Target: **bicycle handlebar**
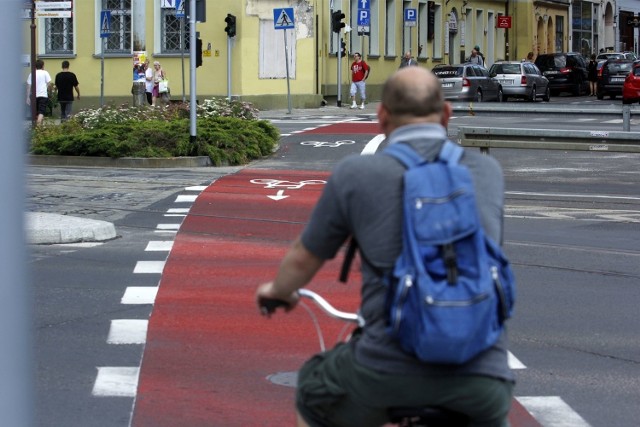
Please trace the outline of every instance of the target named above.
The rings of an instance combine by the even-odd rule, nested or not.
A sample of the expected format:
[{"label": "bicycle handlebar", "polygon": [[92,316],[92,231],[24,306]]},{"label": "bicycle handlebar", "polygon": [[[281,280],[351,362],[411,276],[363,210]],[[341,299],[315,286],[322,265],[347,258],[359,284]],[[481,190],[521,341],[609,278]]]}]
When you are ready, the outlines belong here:
[{"label": "bicycle handlebar", "polygon": [[[328,301],[318,294],[307,289],[299,289],[298,294],[303,297],[307,298],[315,302],[317,306],[321,308],[328,315],[337,319],[349,322],[361,324],[363,319],[356,313],[346,312],[337,309],[331,305]],[[258,304],[263,315],[268,315],[272,314],[280,307],[288,307],[288,303],[285,301],[275,299],[261,298],[260,299]]]}]

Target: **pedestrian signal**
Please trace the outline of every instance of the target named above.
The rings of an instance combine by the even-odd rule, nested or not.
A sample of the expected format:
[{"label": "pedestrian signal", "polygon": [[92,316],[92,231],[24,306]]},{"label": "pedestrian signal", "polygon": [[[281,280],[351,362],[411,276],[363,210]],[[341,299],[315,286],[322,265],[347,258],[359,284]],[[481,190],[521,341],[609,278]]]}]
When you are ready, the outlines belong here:
[{"label": "pedestrian signal", "polygon": [[340,33],[341,29],[345,27],[345,23],[341,21],[345,18],[345,14],[340,10],[337,10],[332,13],[332,18],[331,27],[332,31],[336,33]]},{"label": "pedestrian signal", "polygon": [[343,40],[341,40],[341,48],[340,55],[341,57],[345,57],[347,55],[346,48],[346,42]]},{"label": "pedestrian signal", "polygon": [[227,33],[228,37],[234,37],[236,34],[236,18],[235,16],[231,14],[227,14],[225,21],[227,25],[225,29],[226,34]]}]

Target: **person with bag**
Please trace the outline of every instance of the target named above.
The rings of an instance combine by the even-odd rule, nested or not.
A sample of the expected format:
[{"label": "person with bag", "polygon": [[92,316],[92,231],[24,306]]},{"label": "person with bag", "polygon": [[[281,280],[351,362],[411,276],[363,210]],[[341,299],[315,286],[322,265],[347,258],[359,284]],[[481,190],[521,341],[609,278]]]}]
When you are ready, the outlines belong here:
[{"label": "person with bag", "polygon": [[154,63],[154,69],[152,75],[154,84],[152,94],[152,105],[156,107],[159,98],[163,104],[168,103],[169,91],[168,86],[168,82],[166,78],[166,73],[162,68],[160,62],[156,61]]},{"label": "person with bag", "polygon": [[[406,165],[391,153],[384,152],[369,156],[351,155],[340,161],[333,171],[304,229],[285,255],[273,281],[259,285],[255,300],[276,299],[288,303],[287,311],[295,309],[299,298],[297,290],[308,284],[326,261],[335,257],[349,237],[356,240],[361,260],[362,288],[353,290],[361,295],[360,314],[365,322],[361,332],[354,338],[310,359],[299,371],[296,398],[298,426],[379,426],[389,422],[388,411],[389,407],[439,407],[463,414],[470,419],[470,426],[505,427],[513,393],[514,377],[508,365],[507,340],[503,322],[510,314],[512,301],[507,307],[501,305],[504,299],[498,296],[498,286],[485,297],[491,300],[491,310],[482,310],[491,320],[496,319],[495,330],[476,350],[459,358],[458,350],[452,350],[451,356],[461,361],[445,363],[428,361],[403,345],[393,333],[389,308],[390,299],[403,283],[395,278],[405,250],[403,220],[409,206],[419,209],[426,206],[420,227],[439,229],[444,215],[434,210],[436,220],[431,220],[424,200],[405,200],[405,187],[416,167]],[[406,67],[393,74],[383,86],[381,101],[376,114],[388,146],[401,145],[412,154],[407,157],[423,159],[418,164],[434,165],[442,171],[456,168],[464,187],[463,198],[473,198],[474,208],[471,212],[459,211],[448,214],[453,223],[472,229],[472,234],[481,237],[485,233],[488,253],[497,252],[503,240],[504,178],[497,160],[480,152],[463,150],[447,139],[447,126],[452,113],[452,106],[445,101],[438,79],[428,70],[421,67]],[[498,266],[484,258],[465,260],[455,254],[473,253],[465,246],[450,245],[446,239],[440,250],[429,254],[441,272],[430,279],[454,288],[474,274],[463,269],[470,261],[496,279],[509,271],[506,265]],[[440,173],[434,173],[426,189],[438,191]],[[466,304],[440,304],[430,296],[426,300],[430,306],[462,306]],[[455,316],[442,322],[455,330],[457,320]],[[478,315],[477,322],[485,324],[485,320]],[[441,200],[456,199],[453,194]]]}]

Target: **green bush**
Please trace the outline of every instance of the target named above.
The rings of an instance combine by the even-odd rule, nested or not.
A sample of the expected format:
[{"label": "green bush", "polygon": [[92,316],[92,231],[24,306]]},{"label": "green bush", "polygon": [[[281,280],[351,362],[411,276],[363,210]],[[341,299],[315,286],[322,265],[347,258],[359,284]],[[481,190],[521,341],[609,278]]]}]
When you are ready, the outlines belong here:
[{"label": "green bush", "polygon": [[257,118],[257,110],[249,104],[236,101],[229,102],[225,99],[205,100],[197,110],[197,143],[190,143],[189,105],[173,104],[163,108],[112,106],[80,111],[69,120],[58,125],[48,124],[35,128],[32,132],[31,154],[42,155],[94,156],[103,157],[157,157],[208,156],[214,165],[240,165],[270,154],[278,141],[279,132],[272,124]]}]

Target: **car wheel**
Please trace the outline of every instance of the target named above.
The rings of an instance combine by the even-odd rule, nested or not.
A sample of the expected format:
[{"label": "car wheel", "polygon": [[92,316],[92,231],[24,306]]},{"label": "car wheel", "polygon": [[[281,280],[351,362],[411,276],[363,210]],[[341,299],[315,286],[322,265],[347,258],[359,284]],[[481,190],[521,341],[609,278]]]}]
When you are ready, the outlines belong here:
[{"label": "car wheel", "polygon": [[623,98],[622,101],[623,104],[631,104],[634,102],[630,99],[627,99]]},{"label": "car wheel", "polygon": [[483,94],[481,90],[482,89],[478,89],[476,93],[475,100],[475,102],[483,102]]},{"label": "car wheel", "polygon": [[596,94],[596,96],[598,100],[602,100],[604,97],[604,93],[600,91],[597,91]]},{"label": "car wheel", "polygon": [[536,100],[537,95],[535,86],[533,86],[530,93],[529,97],[529,101],[531,102],[535,102]]},{"label": "car wheel", "polygon": [[502,102],[507,102],[508,98],[508,96],[503,94],[502,97]]},{"label": "car wheel", "polygon": [[611,100],[615,100],[616,98],[616,94],[611,94],[610,97]]},{"label": "car wheel", "polygon": [[544,102],[550,102],[551,92],[548,86],[547,88],[544,95],[542,99],[543,99]]}]

